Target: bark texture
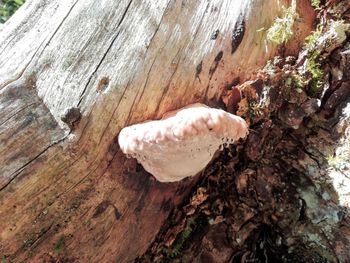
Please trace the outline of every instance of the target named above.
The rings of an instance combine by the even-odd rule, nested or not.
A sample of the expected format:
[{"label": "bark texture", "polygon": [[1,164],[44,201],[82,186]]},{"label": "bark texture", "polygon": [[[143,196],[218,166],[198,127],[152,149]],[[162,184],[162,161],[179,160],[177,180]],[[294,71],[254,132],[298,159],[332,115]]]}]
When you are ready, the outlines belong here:
[{"label": "bark texture", "polygon": [[138,262],[197,262],[233,263],[259,262],[311,262],[320,263],[337,262],[346,263],[350,262],[350,218],[349,213],[350,177],[350,5],[341,1],[337,3],[329,1],[329,6],[324,6],[319,11],[320,22],[318,32],[312,34],[307,44],[298,57],[275,57],[255,79],[236,86],[225,95],[225,100],[228,110],[235,111],[251,123],[250,134],[245,142],[229,149],[216,160],[205,172],[205,176],[191,196],[183,205],[175,210],[151,248]]},{"label": "bark texture", "polygon": [[[252,76],[271,57],[277,53],[277,46],[264,41],[265,35],[257,29],[269,26],[281,12],[281,4],[288,5],[290,1],[262,0],[232,1],[225,0],[211,1],[154,1],[32,0],[27,2],[0,30],[0,256],[9,262],[129,262],[145,252],[173,207],[181,202],[199,177],[175,184],[162,184],[157,182],[132,160],[127,160],[119,151],[116,138],[121,127],[152,118],[158,118],[165,112],[197,101],[214,106],[220,105],[220,96],[225,89]],[[307,1],[298,1],[299,18],[295,24],[296,35],[292,43],[286,46],[286,53],[295,53],[312,28],[313,14]]]}]

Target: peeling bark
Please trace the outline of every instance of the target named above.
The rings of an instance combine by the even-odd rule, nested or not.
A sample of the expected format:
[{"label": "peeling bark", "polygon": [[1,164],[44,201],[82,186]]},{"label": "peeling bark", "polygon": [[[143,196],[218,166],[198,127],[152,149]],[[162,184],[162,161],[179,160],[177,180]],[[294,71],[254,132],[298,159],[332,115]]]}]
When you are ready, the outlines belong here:
[{"label": "peeling bark", "polygon": [[[204,172],[205,176],[198,184],[190,199],[175,210],[146,254],[139,258],[136,262],[269,262],[350,262],[350,220],[349,211],[350,179],[349,159],[350,155],[350,96],[348,83],[349,79],[350,45],[349,39],[350,29],[349,9],[339,16],[344,19],[341,30],[331,37],[332,27],[340,21],[323,20],[324,25],[322,33],[314,47],[304,49],[297,58],[275,57],[268,67],[261,71],[254,80],[247,81],[227,91],[224,101],[230,111],[237,107],[237,113],[250,121],[250,133],[246,141],[228,149]],[[316,62],[323,73],[320,78],[324,79],[316,93],[313,84],[315,80],[307,66],[308,61],[315,50],[321,55]],[[320,14],[329,15],[327,10],[323,10]],[[346,32],[347,38],[338,38]]]}]

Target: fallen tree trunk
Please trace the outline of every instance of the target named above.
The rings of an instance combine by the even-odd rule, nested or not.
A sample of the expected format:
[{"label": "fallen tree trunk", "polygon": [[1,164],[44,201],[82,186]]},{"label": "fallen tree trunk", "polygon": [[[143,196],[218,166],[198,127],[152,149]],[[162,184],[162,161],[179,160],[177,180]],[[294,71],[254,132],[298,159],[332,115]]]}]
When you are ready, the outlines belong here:
[{"label": "fallen tree trunk", "polygon": [[[330,0],[328,4],[319,9],[320,20],[317,31],[310,35],[298,57],[275,57],[255,78],[235,87],[224,96],[228,110],[233,111],[237,108],[237,114],[244,117],[250,124],[250,133],[246,141],[228,149],[207,168],[191,197],[174,211],[151,247],[137,262],[199,262],[213,262],[217,263],[236,262],[350,262],[350,219],[349,212],[350,198],[350,10],[350,4],[342,2],[335,3]],[[237,95],[241,100],[237,102]]]},{"label": "fallen tree trunk", "polygon": [[[10,262],[35,262],[58,261],[91,262],[129,262],[145,252],[173,207],[181,202],[199,177],[174,184],[164,184],[157,182],[132,160],[127,160],[119,150],[116,139],[120,129],[127,125],[148,119],[161,117],[164,112],[195,102],[203,102],[212,106],[220,105],[220,96],[225,89],[248,78],[278,52],[276,45],[264,42],[265,34],[257,29],[269,26],[281,12],[281,5],[277,5],[275,0],[263,1],[155,1],[55,1],[37,0],[27,2],[0,30],[0,164],[0,256]],[[312,28],[313,12],[307,1],[298,1],[298,12],[300,16],[295,25],[296,33],[293,43],[286,45],[285,53],[295,53]],[[289,1],[279,1],[287,6]]]}]

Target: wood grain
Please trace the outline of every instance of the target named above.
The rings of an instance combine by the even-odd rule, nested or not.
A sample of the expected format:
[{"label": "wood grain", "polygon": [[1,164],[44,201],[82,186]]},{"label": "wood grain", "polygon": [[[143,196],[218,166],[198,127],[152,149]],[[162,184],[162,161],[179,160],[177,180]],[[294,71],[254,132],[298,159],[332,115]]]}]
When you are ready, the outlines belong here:
[{"label": "wood grain", "polygon": [[[0,256],[11,262],[48,262],[52,260],[71,260],[75,262],[129,262],[145,251],[170,213],[171,209],[185,198],[198,178],[175,184],[164,184],[157,182],[132,160],[128,160],[120,153],[116,139],[121,127],[151,118],[158,118],[165,112],[197,101],[218,106],[220,96],[226,85],[238,77],[242,80],[249,78],[277,52],[277,47],[264,41],[265,35],[256,31],[260,28],[269,26],[282,9],[276,0],[236,1],[223,0],[211,1],[190,1],[170,0],[152,1],[122,0],[85,1],[32,0],[27,2],[0,30],[0,211]],[[300,1],[299,12],[304,19],[298,20],[295,37],[286,52],[295,52],[312,28],[313,15],[306,1]],[[82,118],[73,129],[64,123],[65,113],[73,108],[79,108]],[[244,28],[232,54],[232,35],[243,20]],[[214,40],[211,34],[218,31]]]}]

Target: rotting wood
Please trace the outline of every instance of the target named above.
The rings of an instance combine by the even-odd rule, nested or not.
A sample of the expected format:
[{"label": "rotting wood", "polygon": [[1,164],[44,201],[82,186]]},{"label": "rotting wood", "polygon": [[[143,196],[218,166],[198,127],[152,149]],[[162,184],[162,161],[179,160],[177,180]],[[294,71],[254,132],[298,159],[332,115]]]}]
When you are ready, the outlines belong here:
[{"label": "rotting wood", "polygon": [[[191,198],[175,209],[147,253],[134,262],[140,263],[159,262],[187,263],[213,262],[217,263],[236,262],[333,262],[348,263],[350,258],[350,219],[349,212],[350,198],[350,95],[349,91],[350,45],[350,5],[346,12],[336,12],[338,20],[329,19],[321,20],[319,27],[323,33],[312,37],[312,43],[308,42],[298,57],[274,57],[254,80],[247,81],[227,91],[225,102],[229,110],[243,116],[251,123],[249,136],[246,141],[230,148],[208,167],[203,178],[192,193]],[[322,74],[318,74],[316,79],[310,72],[315,69],[307,66],[311,59]],[[320,16],[327,17],[332,11],[323,7],[320,11]],[[316,91],[313,84],[320,81]],[[314,52],[320,55],[317,59],[313,56]],[[333,9],[339,11],[339,6],[335,5]]]},{"label": "rotting wood", "polygon": [[[137,1],[133,0],[111,1],[62,1],[32,0],[27,2],[0,30],[0,151],[0,175],[2,187],[0,193],[0,255],[9,261],[41,262],[51,260],[85,262],[128,262],[144,252],[152,241],[174,205],[179,204],[194,184],[197,178],[177,184],[160,184],[150,177],[132,160],[127,160],[119,151],[116,141],[117,133],[125,125],[161,116],[164,112],[198,101],[215,105],[226,85],[238,77],[243,81],[277,52],[276,46],[262,42],[264,35],[256,31],[263,26],[268,26],[281,11],[275,0],[243,1]],[[308,1],[301,1],[298,10],[302,18],[297,23],[298,33],[292,45],[286,47],[288,52],[295,52],[312,27],[313,17]],[[232,32],[239,17],[245,21],[245,31],[240,44],[232,55]],[[70,127],[61,120],[71,108],[79,108],[81,115],[80,122]],[[211,36],[216,30],[220,32],[214,41]],[[210,76],[209,71],[214,62],[216,67]],[[279,1],[287,6],[288,1]],[[215,57],[220,57],[216,64]],[[8,97],[15,92],[15,97]]]}]

